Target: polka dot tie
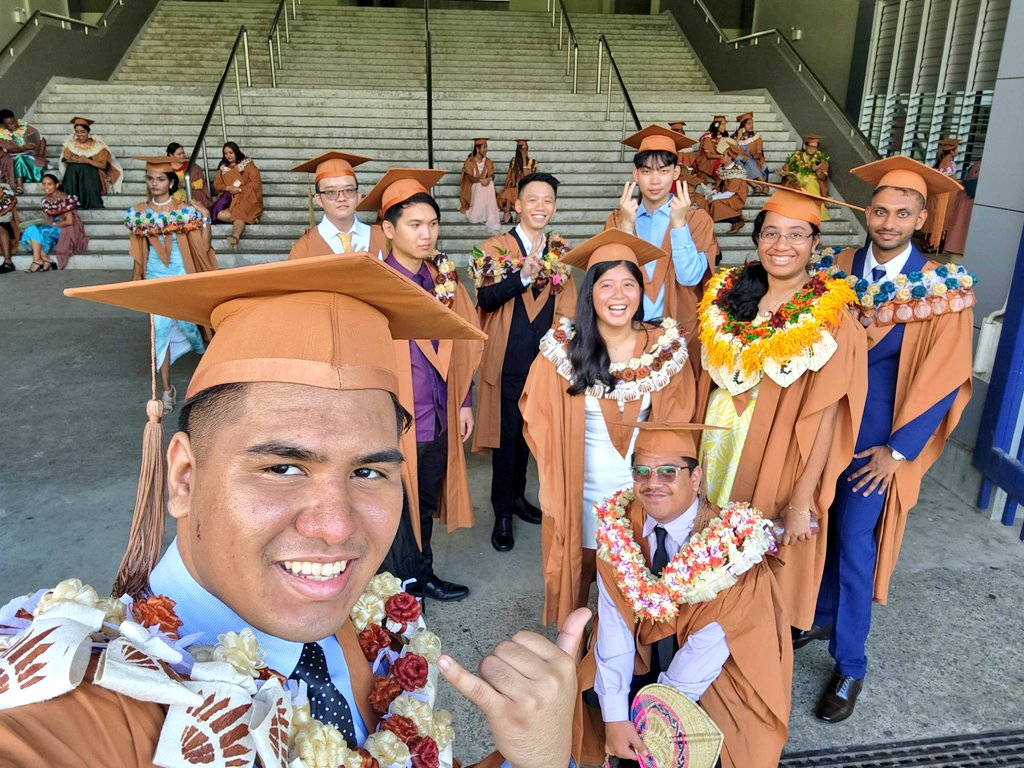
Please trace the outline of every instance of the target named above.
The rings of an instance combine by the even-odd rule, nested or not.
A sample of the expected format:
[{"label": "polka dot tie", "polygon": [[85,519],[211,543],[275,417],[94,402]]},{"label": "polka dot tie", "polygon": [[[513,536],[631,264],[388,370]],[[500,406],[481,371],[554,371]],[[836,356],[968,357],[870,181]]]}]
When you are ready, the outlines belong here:
[{"label": "polka dot tie", "polygon": [[354,724],[349,703],[332,682],[328,671],[324,650],[316,643],[305,643],[297,665],[290,678],[307,682],[311,715],[321,722],[330,724],[337,728],[350,746],[356,746],[355,731]]}]

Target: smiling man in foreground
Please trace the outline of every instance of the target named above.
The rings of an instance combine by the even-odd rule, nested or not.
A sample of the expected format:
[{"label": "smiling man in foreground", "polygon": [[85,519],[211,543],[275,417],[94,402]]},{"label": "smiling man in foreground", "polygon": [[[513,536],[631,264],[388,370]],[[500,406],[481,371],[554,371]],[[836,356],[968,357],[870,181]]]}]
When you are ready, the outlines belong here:
[{"label": "smiling man in foreground", "polygon": [[[366,254],[321,257],[164,280],[75,289],[74,296],[213,326],[217,332],[191,383],[179,426],[167,453],[167,509],[176,522],[176,538],[161,558],[164,494],[160,460],[144,464],[129,546],[111,600],[72,580],[0,608],[0,752],[6,766],[104,766],[271,765],[311,768],[355,764],[404,765],[415,756],[428,765],[451,765],[451,720],[434,711],[434,665],[487,715],[498,750],[485,764],[543,768],[569,764],[569,717],[575,685],[573,659],[588,612],[571,616],[556,644],[531,633],[519,632],[481,662],[479,678],[437,651],[438,640],[424,629],[418,606],[389,576],[375,576],[397,528],[402,509],[400,435],[411,419],[398,404],[393,339],[425,334],[435,338],[480,338],[482,334],[414,285]],[[161,442],[150,424],[147,450]]]}]

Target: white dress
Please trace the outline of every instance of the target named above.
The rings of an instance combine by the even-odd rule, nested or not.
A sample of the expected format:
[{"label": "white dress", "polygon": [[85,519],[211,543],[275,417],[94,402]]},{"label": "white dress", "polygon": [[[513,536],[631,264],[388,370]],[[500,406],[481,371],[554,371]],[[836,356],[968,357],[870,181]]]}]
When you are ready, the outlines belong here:
[{"label": "white dress", "polygon": [[[586,395],[585,403],[584,487],[583,491],[582,538],[583,548],[596,549],[597,516],[594,512],[594,506],[622,487],[632,485],[630,458],[632,454],[638,430],[634,430],[626,456],[621,456],[611,440],[598,397]],[[643,394],[638,421],[647,421],[651,407],[651,394]]]}]

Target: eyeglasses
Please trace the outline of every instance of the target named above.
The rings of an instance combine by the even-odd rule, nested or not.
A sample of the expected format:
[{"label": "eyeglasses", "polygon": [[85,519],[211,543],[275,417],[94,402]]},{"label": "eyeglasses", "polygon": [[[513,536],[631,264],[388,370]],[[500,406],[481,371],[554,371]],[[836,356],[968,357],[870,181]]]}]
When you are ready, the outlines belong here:
[{"label": "eyeglasses", "polygon": [[768,244],[773,244],[777,242],[781,239],[786,243],[792,246],[800,246],[809,242],[815,236],[798,232],[792,232],[784,234],[774,230],[764,230],[758,233],[758,238],[760,242]]},{"label": "eyeglasses", "polygon": [[318,193],[328,200],[333,202],[337,200],[341,197],[350,199],[355,197],[358,193],[358,187],[344,187],[346,188],[334,189],[323,189]]},{"label": "eyeglasses", "polygon": [[653,467],[642,465],[635,465],[631,467],[631,474],[634,482],[648,482],[652,477],[656,477],[661,481],[667,483],[674,483],[678,477],[680,470],[692,471],[694,467],[690,466],[664,465]]}]

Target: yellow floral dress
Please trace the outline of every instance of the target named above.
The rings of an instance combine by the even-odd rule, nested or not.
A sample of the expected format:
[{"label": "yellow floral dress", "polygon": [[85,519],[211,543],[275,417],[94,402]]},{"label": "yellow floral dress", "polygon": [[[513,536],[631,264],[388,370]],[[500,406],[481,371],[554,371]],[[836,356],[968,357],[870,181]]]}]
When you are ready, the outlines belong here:
[{"label": "yellow floral dress", "polygon": [[705,417],[705,423],[724,428],[719,430],[705,430],[702,434],[700,452],[706,480],[707,497],[714,505],[723,506],[728,503],[743,449],[756,405],[757,386],[750,390],[750,399],[742,414],[737,413],[733,397],[726,389],[716,388],[711,392]]}]

